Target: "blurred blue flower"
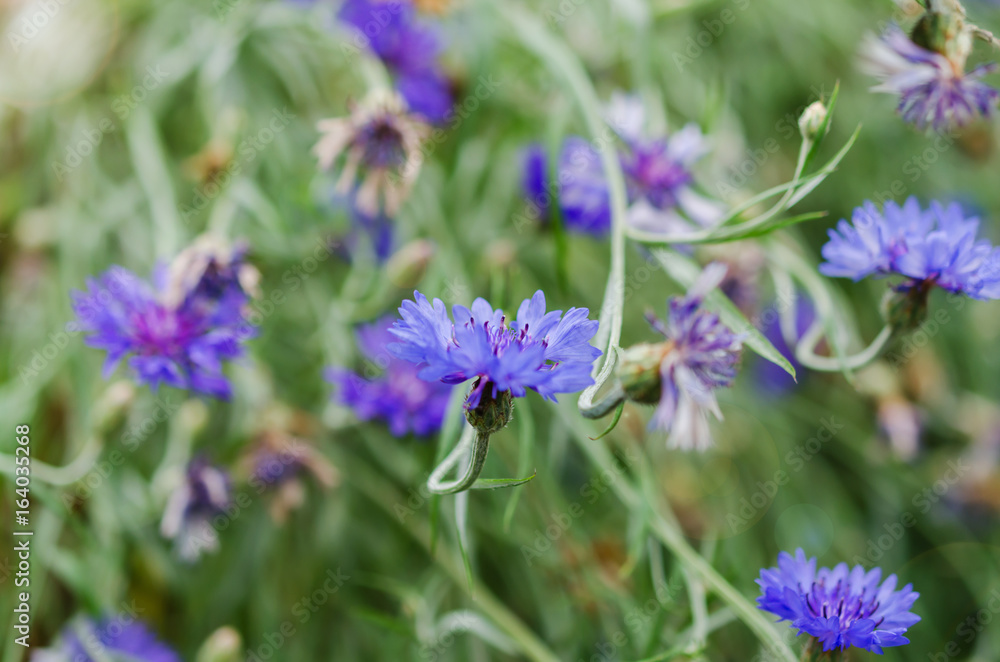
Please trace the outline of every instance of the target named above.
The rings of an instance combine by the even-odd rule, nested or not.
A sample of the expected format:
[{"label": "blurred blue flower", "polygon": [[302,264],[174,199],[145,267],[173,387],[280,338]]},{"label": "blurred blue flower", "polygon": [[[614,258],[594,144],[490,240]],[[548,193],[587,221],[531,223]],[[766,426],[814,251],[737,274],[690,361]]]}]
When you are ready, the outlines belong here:
[{"label": "blurred blue flower", "polygon": [[742,336],[735,334],[722,323],[717,315],[701,308],[704,297],[723,280],[727,268],[718,262],[708,265],[685,297],[672,297],[669,302],[666,323],[649,314],[649,323],[666,338],[659,365],[661,391],[659,404],[648,426],[669,432],[668,444],[676,448],[704,450],[713,444],[706,414],[711,413],[722,420],[714,390],[732,385],[737,372],[736,367],[742,347]]},{"label": "blurred blue flower", "polygon": [[898,26],[893,23],[880,38],[870,35],[862,49],[863,62],[869,73],[882,81],[873,91],[890,93],[901,97],[897,110],[904,120],[923,130],[930,128],[938,132],[967,124],[978,116],[989,117],[1000,97],[1000,92],[979,80],[982,76],[995,70],[996,64],[982,65],[968,72],[964,71],[968,48],[962,49],[963,53],[954,53],[950,58],[943,54],[926,49],[914,43]]},{"label": "blurred blue flower", "polygon": [[452,113],[452,99],[449,82],[438,62],[442,46],[440,38],[434,29],[418,20],[415,8],[410,1],[388,2],[373,0],[346,0],[339,14],[340,20],[356,29],[371,51],[381,59],[395,80],[396,88],[406,101],[410,111],[423,117],[434,124],[446,121]]},{"label": "blurred blue flower", "polygon": [[481,298],[474,302],[471,309],[456,304],[452,310],[454,322],[449,318],[443,302],[436,298],[432,305],[422,293],[414,292],[415,301],[403,301],[399,311],[401,317],[390,330],[399,341],[388,346],[391,353],[420,367],[420,379],[457,384],[474,378],[474,385],[465,406],[471,410],[477,407],[484,392],[491,388],[491,397],[496,398],[498,392],[508,392],[515,397],[524,397],[529,387],[553,402],[556,394],[576,392],[592,384],[591,371],[592,363],[602,352],[588,344],[598,327],[598,321],[588,320],[588,309],[570,308],[564,316],[561,311],[546,312],[544,293],[540,290],[520,305],[515,322],[508,323],[506,315]]},{"label": "blurred blue flower", "polygon": [[[623,143],[619,158],[625,179],[628,202],[627,222],[638,229],[667,234],[694,230],[689,220],[702,227],[709,227],[723,217],[723,206],[694,192],[691,186],[693,182],[692,166],[706,151],[704,138],[698,126],[691,123],[672,136],[647,136],[644,130],[645,112],[638,97],[615,94],[609,107],[609,122],[616,130]],[[548,221],[554,191],[558,192],[558,204],[567,230],[603,237],[610,231],[610,196],[599,153],[591,143],[578,136],[569,136],[564,142],[560,152],[555,186],[549,185],[547,155],[540,145],[530,145],[525,153],[523,187],[525,197],[538,209],[543,222]]]},{"label": "blurred blue flower", "polygon": [[[759,360],[754,365],[755,380],[763,393],[772,396],[782,395],[796,386],[796,380],[781,367],[771,361]],[[795,345],[789,346],[782,329],[778,307],[782,304],[777,302],[761,316],[767,319],[761,330],[764,335],[774,346],[792,364],[801,383],[802,367],[795,357]],[[793,339],[797,341],[805,334],[816,318],[814,306],[809,298],[799,297],[796,300],[796,307],[794,320]]]},{"label": "blurred blue flower", "polygon": [[210,464],[203,458],[196,458],[188,464],[183,481],[170,495],[161,521],[161,535],[174,541],[178,555],[185,561],[196,561],[203,552],[215,552],[219,545],[218,533],[212,523],[214,517],[223,513],[231,500],[231,488],[229,476],[223,469]]},{"label": "blurred blue flower", "polygon": [[933,285],[978,299],[1000,299],[1000,250],[994,249],[988,240],[975,240],[980,220],[975,217],[966,218],[960,205],[953,202],[946,207],[934,201],[927,210],[922,210],[915,197],[910,197],[902,207],[891,201],[887,202],[882,213],[869,200],[854,211],[851,224],[842,219],[835,230],[829,230],[830,241],[821,250],[826,262],[818,267],[823,274],[834,277],[849,277],[856,281],[870,275],[880,276],[898,274],[908,278],[897,290],[925,289]]},{"label": "blurred blue flower", "polygon": [[538,209],[543,224],[551,218],[551,205],[556,189],[562,221],[568,231],[586,234],[600,238],[609,233],[611,220],[609,192],[598,152],[588,141],[578,136],[570,136],[564,141],[559,157],[556,188],[548,184],[548,162],[544,149],[538,145],[529,146],[525,154],[525,173],[523,183],[526,198]]},{"label": "blurred blue flower", "polygon": [[418,377],[418,368],[411,363],[392,356],[386,347],[396,339],[389,333],[394,319],[390,316],[357,329],[357,339],[360,350],[373,370],[367,370],[364,376],[342,368],[329,368],[326,373],[326,380],[337,387],[337,401],[351,408],[360,420],[384,420],[394,436],[402,437],[411,432],[418,436],[429,436],[441,428],[453,386],[439,382],[427,382]]},{"label": "blurred blue flower", "polygon": [[[87,618],[78,619],[63,629],[58,646],[37,651],[31,657],[32,662],[98,662],[112,658],[133,660],[137,662],[181,662],[181,657],[161,641],[143,624],[130,615],[98,620]],[[91,653],[96,653],[98,657],[92,657]]]},{"label": "blurred blue flower", "polygon": [[647,114],[639,96],[614,93],[607,109],[608,120],[626,145],[620,156],[628,194],[628,224],[636,228],[665,234],[692,231],[691,220],[699,227],[710,227],[723,218],[724,208],[721,204],[704,197],[693,190],[693,165],[709,150],[704,135],[696,124],[690,123],[672,135],[652,135],[647,128]]},{"label": "blurred blue flower", "polygon": [[231,251],[199,241],[177,257],[169,269],[158,269],[154,277],[155,284],[148,283],[122,267],[114,266],[96,279],[87,279],[87,292],[75,291],[71,294],[77,329],[90,332],[86,339],[87,345],[108,351],[103,375],[108,378],[120,360],[126,357],[138,383],[148,384],[155,390],[161,383],[225,399],[230,397],[230,385],[222,372],[222,362],[243,355],[242,343],[253,334],[253,328],[243,320],[243,310],[257,281],[256,271],[243,262],[245,250],[240,247]]},{"label": "blurred blue flower", "polygon": [[757,584],[761,587],[762,596],[757,599],[759,608],[777,615],[780,620],[789,620],[796,629],[819,639],[825,652],[854,646],[878,654],[883,654],[883,648],[902,645],[910,642],[903,635],[909,627],[920,621],[920,617],[909,611],[919,594],[913,591],[910,583],[896,591],[897,579],[894,574],[881,581],[882,570],[878,567],[866,572],[860,564],[849,570],[844,562],[832,569],[822,568],[816,571],[816,558],[806,559],[803,549],[797,549],[794,558],[784,551],[779,554],[778,567],[761,570]]}]

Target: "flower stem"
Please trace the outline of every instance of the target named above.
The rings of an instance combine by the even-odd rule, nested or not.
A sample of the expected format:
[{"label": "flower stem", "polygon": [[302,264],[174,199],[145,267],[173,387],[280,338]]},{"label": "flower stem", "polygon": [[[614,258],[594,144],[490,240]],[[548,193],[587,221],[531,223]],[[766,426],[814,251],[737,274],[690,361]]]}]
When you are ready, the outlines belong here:
[{"label": "flower stem", "polygon": [[817,320],[812,324],[799,343],[796,349],[796,358],[801,364],[818,371],[837,372],[860,368],[872,362],[881,354],[889,340],[894,336],[893,328],[887,324],[867,348],[857,354],[845,357],[825,357],[816,355],[815,348],[822,336],[824,331],[822,322]]},{"label": "flower stem", "polygon": [[[476,431],[471,425],[466,425],[458,443],[449,455],[434,470],[428,479],[427,485],[430,492],[437,494],[452,494],[471,489],[482,471],[488,453],[490,434]],[[465,465],[464,473],[459,477],[449,481],[445,481],[445,476],[463,460]]]}]

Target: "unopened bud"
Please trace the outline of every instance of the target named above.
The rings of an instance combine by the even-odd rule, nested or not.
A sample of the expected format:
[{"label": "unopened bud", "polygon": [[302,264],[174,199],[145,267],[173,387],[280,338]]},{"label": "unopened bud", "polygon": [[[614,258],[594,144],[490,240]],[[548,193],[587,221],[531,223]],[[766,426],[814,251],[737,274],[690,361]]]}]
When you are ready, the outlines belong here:
[{"label": "unopened bud", "polygon": [[809,105],[802,114],[799,120],[799,126],[801,134],[806,140],[815,141],[822,139],[830,128],[827,122],[828,112],[826,106],[820,101],[816,101]]},{"label": "unopened bud", "polygon": [[626,349],[622,352],[618,370],[618,378],[628,398],[636,402],[647,404],[655,404],[660,401],[662,378],[660,372],[660,367],[663,359],[673,345],[668,342],[654,344],[646,343],[637,344]]},{"label": "unopened bud", "polygon": [[481,434],[492,435],[505,427],[511,419],[513,410],[513,400],[509,391],[498,391],[494,398],[492,384],[487,382],[483,388],[479,403],[475,408],[466,411],[466,417],[469,423]]},{"label": "unopened bud", "polygon": [[399,288],[408,289],[415,287],[421,280],[431,260],[436,252],[436,246],[430,241],[421,239],[409,243],[391,256],[386,266],[388,277],[391,283]]}]

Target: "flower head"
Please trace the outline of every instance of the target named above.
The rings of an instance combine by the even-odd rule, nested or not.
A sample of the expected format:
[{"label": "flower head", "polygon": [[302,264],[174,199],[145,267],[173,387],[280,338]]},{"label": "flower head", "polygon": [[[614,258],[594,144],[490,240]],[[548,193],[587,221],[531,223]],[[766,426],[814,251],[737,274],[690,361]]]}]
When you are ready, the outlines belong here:
[{"label": "flower head", "polygon": [[91,654],[100,654],[99,660],[114,659],[126,659],[138,662],[180,662],[180,656],[160,641],[145,625],[130,615],[126,617],[97,619],[80,618],[64,628],[57,646],[35,652],[31,658],[32,662],[98,662]]},{"label": "flower head", "polygon": [[[562,220],[568,231],[586,234],[600,238],[609,233],[611,222],[609,193],[600,157],[596,149],[586,139],[576,136],[569,136],[564,142],[559,157],[557,180],[558,202]],[[548,183],[548,166],[545,151],[541,146],[533,145],[526,152],[523,185],[526,198],[538,209],[543,222],[547,222],[551,215],[552,192]]]},{"label": "flower head", "polygon": [[904,120],[923,130],[930,128],[940,131],[967,124],[978,116],[988,117],[1000,98],[1000,92],[978,80],[997,67],[993,64],[980,66],[968,72],[964,71],[968,49],[964,47],[952,49],[948,55],[916,45],[897,25],[891,25],[881,37],[869,35],[862,49],[863,64],[869,73],[882,81],[873,91],[894,94],[900,98],[897,110]]},{"label": "flower head", "polygon": [[390,331],[394,318],[386,317],[374,323],[360,327],[357,331],[358,344],[369,368],[364,375],[341,368],[330,368],[326,374],[327,380],[337,387],[336,400],[352,409],[360,420],[380,420],[386,422],[393,435],[401,438],[411,432],[418,436],[428,436],[438,431],[442,425],[453,386],[438,381],[428,382],[418,378],[418,368],[411,363],[393,356],[386,347],[396,340]]},{"label": "flower head", "polygon": [[594,382],[590,375],[593,361],[602,353],[588,343],[597,330],[598,322],[588,320],[588,309],[572,308],[563,315],[561,311],[546,312],[545,294],[539,291],[521,304],[514,322],[482,298],[477,299],[470,309],[460,305],[452,307],[454,322],[449,318],[443,303],[438,298],[431,303],[419,292],[414,293],[415,301],[404,301],[399,309],[400,317],[391,330],[399,341],[388,346],[391,353],[420,367],[419,378],[455,384],[474,379],[475,383],[466,403],[467,410],[476,410],[485,391],[487,399],[496,399],[499,392],[522,398],[529,387],[553,402],[556,394],[580,391]]},{"label": "flower head", "polygon": [[338,192],[345,194],[351,193],[357,184],[355,199],[358,210],[370,216],[376,216],[381,209],[390,216],[394,216],[407,196],[419,172],[419,149],[430,128],[417,117],[408,114],[398,95],[375,93],[353,107],[349,117],[321,120],[316,126],[323,135],[314,148],[320,167],[327,171],[343,155],[342,171],[337,185]]},{"label": "flower head", "polygon": [[976,240],[979,218],[966,218],[959,203],[952,203],[946,207],[933,201],[928,209],[922,210],[915,197],[910,197],[902,207],[889,200],[881,213],[871,201],[854,210],[851,224],[842,219],[835,230],[829,230],[830,241],[821,249],[826,262],[820,265],[820,271],[827,276],[852,278],[856,281],[870,275],[880,276],[898,274],[908,278],[897,290],[926,290],[933,285],[978,299],[1000,299],[1000,251],[994,249],[988,240]]},{"label": "flower head", "polygon": [[212,517],[224,512],[231,500],[231,487],[229,477],[225,471],[210,464],[202,458],[197,458],[188,465],[183,481],[170,495],[161,522],[161,534],[166,538],[174,540],[179,556],[186,561],[196,561],[203,551],[215,552],[219,545],[218,533],[212,523]]},{"label": "flower head", "polygon": [[410,111],[434,123],[446,121],[452,112],[452,99],[449,82],[438,62],[442,46],[440,38],[433,29],[419,20],[414,7],[410,2],[388,3],[375,0],[347,0],[339,12],[339,19],[362,34],[365,42],[371,50],[385,65],[395,80],[396,88],[405,101]]},{"label": "flower head", "polygon": [[910,642],[903,635],[908,628],[919,621],[920,617],[909,611],[919,594],[913,591],[910,583],[896,591],[897,578],[894,574],[881,581],[882,571],[878,567],[866,572],[864,566],[858,565],[849,570],[844,562],[831,569],[822,567],[817,571],[815,558],[807,559],[802,549],[797,549],[794,558],[784,551],[779,554],[777,568],[763,569],[757,582],[763,593],[757,600],[759,608],[774,614],[781,620],[789,620],[798,631],[818,638],[825,652],[854,646],[878,654],[883,654],[883,648],[902,645]]},{"label": "flower head", "polygon": [[230,386],[222,372],[222,362],[243,355],[242,343],[254,333],[243,317],[243,311],[256,284],[256,271],[244,264],[242,249],[225,255],[206,253],[199,247],[182,252],[170,267],[157,273],[152,285],[122,267],[114,266],[96,279],[88,279],[88,290],[72,292],[72,306],[77,317],[76,328],[89,332],[86,344],[108,351],[103,375],[108,378],[120,360],[126,356],[138,382],[150,384],[155,390],[161,383],[225,399],[230,396]]},{"label": "flower head", "polygon": [[619,369],[619,378],[630,398],[640,402],[659,403],[648,427],[669,432],[668,444],[673,447],[703,450],[711,446],[712,442],[707,416],[709,412],[722,419],[714,389],[731,386],[736,374],[736,367],[742,347],[742,337],[729,330],[715,314],[701,309],[703,298],[723,280],[726,270],[724,265],[712,263],[704,271],[685,297],[673,297],[669,302],[666,323],[650,316],[650,324],[667,339],[655,345],[647,344],[636,345],[625,352]]},{"label": "flower head", "polygon": [[[711,226],[723,217],[722,205],[698,194],[692,189],[693,177],[691,167],[706,151],[704,138],[697,125],[689,124],[672,136],[648,136],[644,129],[646,121],[644,108],[637,97],[615,94],[609,106],[608,121],[616,130],[622,142],[619,159],[625,178],[629,205],[627,223],[639,229],[667,233],[691,231],[691,220],[699,226]],[[578,136],[569,136],[560,151],[557,175],[558,205],[568,230],[603,237],[611,229],[610,196],[599,152],[591,143]],[[551,197],[548,182],[545,152],[539,145],[533,145],[526,151],[523,184],[525,196],[540,212],[543,219],[548,219]]]}]

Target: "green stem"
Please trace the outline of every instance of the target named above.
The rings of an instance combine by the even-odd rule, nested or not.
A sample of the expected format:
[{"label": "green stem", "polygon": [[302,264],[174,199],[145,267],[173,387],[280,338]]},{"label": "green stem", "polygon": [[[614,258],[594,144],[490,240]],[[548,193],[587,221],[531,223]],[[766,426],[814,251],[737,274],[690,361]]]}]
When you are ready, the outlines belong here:
[{"label": "green stem", "polygon": [[830,357],[818,356],[815,352],[815,347],[824,334],[824,327],[822,321],[816,320],[804,335],[796,348],[796,358],[801,364],[818,371],[839,372],[845,369],[852,370],[865,366],[875,360],[882,352],[888,342],[894,335],[892,327],[886,325],[868,347],[857,354],[844,357]]},{"label": "green stem", "polygon": [[579,398],[580,409],[589,409],[593,404],[593,398],[601,387],[611,376],[618,356],[615,350],[620,342],[624,310],[625,264],[625,221],[627,200],[624,177],[618,158],[614,133],[603,119],[602,107],[595,90],[581,62],[565,43],[546,29],[537,18],[522,7],[494,1],[490,4],[499,16],[508,22],[519,39],[530,50],[563,81],[578,104],[588,130],[600,155],[603,170],[609,187],[611,219],[611,271],[606,287],[600,315],[600,326],[594,341],[595,346],[606,348],[603,365],[595,373],[595,384],[586,389]]},{"label": "green stem", "polygon": [[[477,609],[484,614],[502,631],[518,645],[525,657],[535,662],[559,662],[560,658],[553,652],[490,591],[478,578],[474,577],[468,582],[464,565],[460,557],[445,543],[439,542],[433,558],[458,586],[474,599]],[[343,473],[348,482],[394,519],[399,521],[394,508],[397,504],[405,502],[406,497],[380,475],[370,469],[361,462],[350,459],[348,454],[337,453],[336,463],[342,467],[351,467]],[[431,547],[431,536],[429,524],[417,518],[406,518],[402,525],[410,536],[430,553]]]},{"label": "green stem", "polygon": [[653,533],[686,567],[703,581],[706,587],[727,602],[737,617],[747,625],[775,658],[784,662],[797,662],[795,655],[763,614],[733,586],[728,582],[695,550],[689,545],[673,518],[666,515],[668,507],[657,494],[642,494],[615,471],[616,463],[611,453],[603,443],[592,441],[583,421],[565,407],[558,407],[559,414],[573,431],[577,443],[598,469],[613,477],[610,486],[622,502],[631,510],[645,509],[649,511],[649,523]]},{"label": "green stem", "polygon": [[[458,443],[451,453],[435,468],[428,479],[427,485],[429,491],[435,494],[452,494],[471,489],[481,473],[488,454],[490,434],[476,431],[471,425],[467,425]],[[467,460],[467,464],[463,474],[454,480],[446,481],[445,476],[463,460]]]}]

